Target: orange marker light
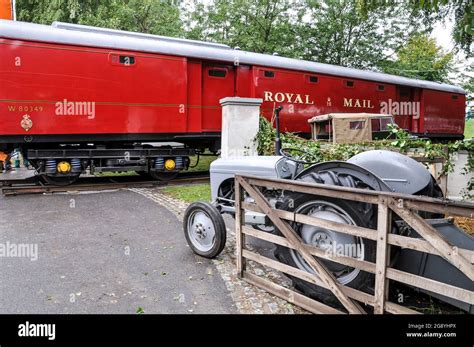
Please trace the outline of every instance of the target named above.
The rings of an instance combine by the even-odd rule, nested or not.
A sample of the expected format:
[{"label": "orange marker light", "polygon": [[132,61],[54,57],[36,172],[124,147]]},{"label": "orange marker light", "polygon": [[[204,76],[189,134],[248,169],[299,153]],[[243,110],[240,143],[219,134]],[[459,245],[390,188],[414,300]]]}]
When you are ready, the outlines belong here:
[{"label": "orange marker light", "polygon": [[13,8],[12,1],[10,0],[0,0],[0,19],[14,20],[13,19]]}]

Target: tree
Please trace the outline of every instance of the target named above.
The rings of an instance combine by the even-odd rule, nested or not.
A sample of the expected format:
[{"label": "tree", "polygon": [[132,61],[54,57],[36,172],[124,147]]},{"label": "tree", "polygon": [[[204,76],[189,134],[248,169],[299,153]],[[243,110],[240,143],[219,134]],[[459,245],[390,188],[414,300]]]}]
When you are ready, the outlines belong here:
[{"label": "tree", "polygon": [[180,10],[174,1],[132,0],[103,0],[99,1],[93,0],[17,0],[17,12],[19,20],[44,24],[50,24],[54,21],[61,21],[72,23],[90,25],[124,30],[173,36],[182,36],[184,32],[180,18]]},{"label": "tree", "polygon": [[176,1],[136,0],[128,0],[125,6],[120,4],[117,14],[120,23],[119,29],[169,36],[178,37],[184,36],[184,31],[183,24],[180,18],[180,8],[176,5]]},{"label": "tree", "polygon": [[466,103],[469,109],[468,112],[468,118],[474,120],[474,62],[467,67],[467,68],[463,76],[464,81],[463,85],[463,89],[467,92],[466,99]]},{"label": "tree", "polygon": [[474,22],[474,5],[472,0],[422,0],[388,1],[357,0],[358,9],[361,14],[366,15],[381,8],[388,9],[393,9],[401,5],[408,11],[412,17],[417,17],[421,16],[424,24],[430,29],[434,24],[448,19],[452,21],[454,25],[451,35],[455,44],[458,49],[462,49],[469,56],[473,48]]},{"label": "tree", "polygon": [[382,64],[382,68],[385,72],[413,78],[434,81],[445,82],[449,82],[449,74],[454,72],[454,57],[453,53],[446,53],[436,44],[436,40],[424,34],[417,33],[411,36],[406,45],[396,51],[397,59],[392,61],[387,61]]},{"label": "tree", "polygon": [[301,13],[300,2],[287,0],[216,0],[206,5],[195,0],[191,11],[186,11],[186,22],[188,27],[187,38],[218,42],[242,49],[260,53],[279,54],[292,57],[297,55],[294,50],[296,45],[296,36],[295,27]]},{"label": "tree", "polygon": [[396,13],[382,8],[378,8],[364,15],[357,11],[357,3],[353,1],[341,0],[327,0],[323,1],[311,0],[305,0],[306,20],[300,24],[299,28],[302,57],[309,60],[350,67],[377,70],[381,62],[387,59],[388,55],[404,43],[411,31],[417,28],[416,23],[408,23],[403,17],[403,13]]}]

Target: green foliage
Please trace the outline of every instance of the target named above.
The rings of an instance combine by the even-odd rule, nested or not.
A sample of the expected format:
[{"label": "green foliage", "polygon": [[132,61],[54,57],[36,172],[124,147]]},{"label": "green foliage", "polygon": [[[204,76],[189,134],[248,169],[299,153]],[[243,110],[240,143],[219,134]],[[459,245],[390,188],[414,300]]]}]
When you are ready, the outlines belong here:
[{"label": "green foliage", "polygon": [[404,43],[412,31],[418,29],[417,21],[410,21],[409,16],[405,15],[401,5],[395,10],[380,7],[364,15],[358,10],[356,1],[338,0],[304,0],[305,14],[306,21],[299,24],[298,31],[301,37],[299,50],[303,59],[350,67],[378,70],[379,63],[387,59],[388,52],[396,49]]},{"label": "green foliage", "polygon": [[184,32],[180,18],[180,8],[172,1],[134,0],[121,1],[117,0],[52,0],[48,1],[40,0],[17,0],[17,12],[18,20],[50,25],[54,21],[59,21],[118,29],[123,30],[171,36],[183,36]]},{"label": "green foliage", "polygon": [[431,29],[435,23],[451,21],[455,24],[451,35],[455,44],[457,49],[462,49],[469,56],[471,52],[473,43],[474,27],[474,6],[472,0],[421,0],[389,1],[357,0],[357,7],[359,12],[364,15],[367,15],[374,11],[381,9],[397,10],[402,6],[404,10],[410,12],[411,17],[416,18],[420,18],[426,28]]},{"label": "green foliage", "polygon": [[256,136],[255,140],[257,144],[257,150],[260,155],[266,154],[271,154],[274,150],[274,146],[276,134],[276,130],[268,120],[263,117],[260,117],[259,122],[259,130]]},{"label": "green foliage", "polygon": [[242,49],[262,53],[277,53],[287,56],[294,56],[294,46],[297,40],[294,29],[299,18],[298,2],[287,0],[216,0],[206,5],[199,1],[193,0],[193,10],[185,12],[186,22],[188,29],[187,38],[218,42]]},{"label": "green foliage", "polygon": [[471,105],[468,115],[468,119],[474,119],[474,60],[467,68],[462,77],[464,79],[463,88],[467,93],[466,97],[467,105]]},{"label": "green foliage", "polygon": [[436,40],[424,34],[417,33],[410,37],[406,45],[396,51],[397,57],[396,61],[387,61],[382,64],[382,69],[387,73],[400,75],[412,78],[432,81],[449,82],[449,74],[454,71],[453,60],[453,53],[446,53],[436,44]]},{"label": "green foliage", "polygon": [[191,172],[198,172],[209,171],[210,165],[216,158],[217,160],[217,156],[211,155],[208,155],[204,156],[199,156],[199,163],[198,160],[198,156],[194,156],[190,157],[190,166],[188,170],[186,171]]},{"label": "green foliage", "polygon": [[467,120],[465,126],[465,130],[464,135],[466,139],[474,138],[474,119],[470,119],[472,120]]}]

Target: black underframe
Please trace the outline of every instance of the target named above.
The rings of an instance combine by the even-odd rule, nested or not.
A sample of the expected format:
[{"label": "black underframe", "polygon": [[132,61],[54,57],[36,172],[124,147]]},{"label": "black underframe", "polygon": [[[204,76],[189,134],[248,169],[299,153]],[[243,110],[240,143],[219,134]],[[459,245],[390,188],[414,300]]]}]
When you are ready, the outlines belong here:
[{"label": "black underframe", "polygon": [[172,141],[180,142],[201,141],[207,142],[213,140],[220,139],[221,133],[219,132],[205,132],[203,133],[174,133],[120,134],[63,134],[41,135],[31,135],[27,134],[21,135],[0,135],[0,143],[26,144],[41,143],[95,143],[118,142],[149,142]]}]

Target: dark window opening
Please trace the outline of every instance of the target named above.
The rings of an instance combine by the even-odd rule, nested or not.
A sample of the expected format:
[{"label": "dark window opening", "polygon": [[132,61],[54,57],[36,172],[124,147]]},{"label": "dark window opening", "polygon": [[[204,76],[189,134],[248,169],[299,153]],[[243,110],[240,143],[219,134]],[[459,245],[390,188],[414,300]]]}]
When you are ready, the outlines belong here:
[{"label": "dark window opening", "polygon": [[133,56],[120,56],[119,58],[119,62],[120,64],[129,65],[134,65],[135,63],[135,57]]},{"label": "dark window opening", "polygon": [[346,82],[345,80],[345,85],[348,87],[353,87],[354,85],[354,81],[351,81],[347,80]]},{"label": "dark window opening", "polygon": [[400,96],[402,96],[406,97],[410,96],[410,90],[407,88],[400,88],[400,93],[399,91]]},{"label": "dark window opening", "polygon": [[392,120],[389,118],[383,118],[381,119],[380,120],[380,130],[383,131],[388,131],[389,129],[389,125],[393,124],[392,123]]},{"label": "dark window opening", "polygon": [[275,72],[267,70],[265,70],[264,73],[264,77],[273,78],[275,77]]},{"label": "dark window opening", "polygon": [[453,100],[457,100],[458,98],[458,96],[457,95],[453,95],[451,96]]},{"label": "dark window opening", "polygon": [[365,126],[365,121],[351,121],[350,124],[350,129],[356,130],[359,129],[363,129]]},{"label": "dark window opening", "polygon": [[318,81],[318,77],[316,76],[309,76],[309,82],[313,83],[317,83]]},{"label": "dark window opening", "polygon": [[383,85],[377,85],[377,90],[380,91],[384,91],[385,90],[385,86]]},{"label": "dark window opening", "polygon": [[376,131],[376,132],[380,131],[380,119],[374,118],[376,119],[371,119],[371,123],[372,131]]},{"label": "dark window opening", "polygon": [[371,119],[371,124],[372,130],[373,132],[384,131],[388,131],[389,129],[389,124],[392,124],[392,122],[390,118],[386,117],[382,118],[377,118]]},{"label": "dark window opening", "polygon": [[211,77],[225,78],[226,76],[227,71],[222,69],[210,69],[208,73]]}]

